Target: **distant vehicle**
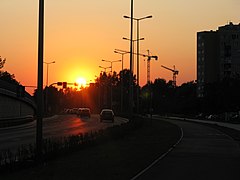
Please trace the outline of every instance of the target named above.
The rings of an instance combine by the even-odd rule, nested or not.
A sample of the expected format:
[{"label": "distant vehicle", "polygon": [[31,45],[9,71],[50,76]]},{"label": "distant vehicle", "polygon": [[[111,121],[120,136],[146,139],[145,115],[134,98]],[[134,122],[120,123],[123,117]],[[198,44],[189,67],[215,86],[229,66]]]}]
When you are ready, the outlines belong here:
[{"label": "distant vehicle", "polygon": [[90,109],[88,108],[82,108],[81,110],[80,117],[86,117],[90,118],[91,114]]},{"label": "distant vehicle", "polygon": [[77,113],[77,116],[80,116],[83,108],[78,108],[76,115]]},{"label": "distant vehicle", "polygon": [[73,114],[77,114],[78,108],[72,108],[71,113]]},{"label": "distant vehicle", "polygon": [[113,110],[109,109],[103,109],[100,114],[100,122],[105,121],[103,120],[108,120],[109,122],[109,120],[113,122],[114,122],[114,114]]},{"label": "distant vehicle", "polygon": [[78,108],[77,115],[81,117],[86,117],[90,118],[91,114],[91,112],[89,108]]},{"label": "distant vehicle", "polygon": [[200,113],[194,117],[198,118],[196,119],[204,119],[204,117],[205,117],[203,113]]},{"label": "distant vehicle", "polygon": [[217,119],[217,115],[212,114],[207,116],[206,115],[206,119],[211,120],[216,120]]}]

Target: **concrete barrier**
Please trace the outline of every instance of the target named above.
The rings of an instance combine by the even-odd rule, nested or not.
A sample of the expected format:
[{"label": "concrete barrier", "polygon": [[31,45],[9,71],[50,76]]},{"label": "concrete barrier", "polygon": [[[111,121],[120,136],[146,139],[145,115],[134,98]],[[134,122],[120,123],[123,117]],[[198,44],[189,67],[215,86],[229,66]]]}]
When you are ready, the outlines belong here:
[{"label": "concrete barrier", "polygon": [[0,81],[0,127],[4,127],[12,125],[16,125],[31,121],[35,115],[36,109],[36,105],[33,99],[33,97],[24,90],[23,86],[19,86],[10,84],[3,81]]}]

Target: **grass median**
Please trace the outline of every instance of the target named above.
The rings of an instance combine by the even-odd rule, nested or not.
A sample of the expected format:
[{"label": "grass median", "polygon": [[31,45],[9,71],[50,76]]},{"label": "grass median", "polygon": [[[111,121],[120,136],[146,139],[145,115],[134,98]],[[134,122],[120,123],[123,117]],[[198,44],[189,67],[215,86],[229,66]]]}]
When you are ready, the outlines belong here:
[{"label": "grass median", "polygon": [[[26,179],[24,180],[33,179],[40,179],[49,180],[58,179],[56,180],[65,179],[80,179],[88,180],[92,179],[117,180],[130,179],[139,172],[168,150],[171,146],[177,142],[180,136],[180,130],[177,126],[164,121],[151,120],[146,118],[135,118],[130,121],[130,125],[121,127],[116,127],[103,135],[108,137],[98,139],[90,146],[64,155],[47,162],[43,165],[22,170],[10,174],[6,174],[0,179]],[[133,122],[138,125],[131,125]]]}]

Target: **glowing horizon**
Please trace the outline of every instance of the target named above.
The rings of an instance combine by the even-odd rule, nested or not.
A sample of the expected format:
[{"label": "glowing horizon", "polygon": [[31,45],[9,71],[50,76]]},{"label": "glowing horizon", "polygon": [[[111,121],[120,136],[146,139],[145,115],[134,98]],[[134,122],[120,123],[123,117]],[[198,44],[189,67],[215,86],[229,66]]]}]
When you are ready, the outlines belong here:
[{"label": "glowing horizon", "polygon": [[[71,0],[71,2],[64,0],[52,0],[50,1],[45,1],[45,23],[44,60],[49,61],[55,60],[57,63],[49,65],[49,84],[60,81],[74,82],[79,77],[83,77],[88,81],[96,79],[101,70],[98,66],[109,66],[108,63],[101,62],[102,59],[110,60],[112,61],[121,59],[121,55],[113,52],[116,48],[129,51],[129,42],[122,40],[122,36],[129,38],[130,33],[129,28],[130,21],[122,16],[130,14],[130,0],[114,1],[109,0],[99,1],[95,0],[89,1],[85,1]],[[220,26],[226,25],[230,21],[237,25],[240,21],[239,17],[240,1],[234,0],[214,0],[210,1],[204,0],[196,2],[189,0],[184,0],[182,3],[177,0],[163,2],[154,0],[145,1],[139,0],[134,3],[134,16],[138,18],[150,15],[154,18],[144,20],[140,22],[140,38],[145,38],[140,44],[140,52],[146,54],[148,48],[152,54],[159,56],[158,61],[151,61],[151,81],[157,78],[163,78],[168,81],[172,79],[172,73],[160,67],[162,65],[172,68],[174,64],[179,73],[177,77],[177,84],[180,85],[185,82],[191,81],[196,79],[196,33],[205,30],[215,30]],[[20,0],[0,0],[0,22],[2,26],[0,37],[1,41],[0,48],[0,56],[7,59],[4,69],[10,73],[15,75],[16,79],[23,85],[34,86],[37,84],[37,52],[38,8],[38,1]],[[147,76],[147,67],[146,58],[140,57],[140,86],[145,85]],[[122,63],[113,63],[113,71],[119,72],[122,67]],[[124,57],[124,68],[129,68],[129,56],[127,53]],[[44,65],[44,84],[46,81],[46,68]],[[136,40],[136,28],[133,35]],[[136,73],[136,66],[134,70]]]}]

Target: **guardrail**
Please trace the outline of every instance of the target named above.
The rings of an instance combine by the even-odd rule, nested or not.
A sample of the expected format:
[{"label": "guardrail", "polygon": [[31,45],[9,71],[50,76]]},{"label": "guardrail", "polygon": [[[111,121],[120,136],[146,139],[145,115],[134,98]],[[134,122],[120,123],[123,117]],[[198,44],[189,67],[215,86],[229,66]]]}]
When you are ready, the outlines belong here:
[{"label": "guardrail", "polygon": [[12,118],[1,118],[0,123],[0,128],[13,126],[20,125],[25,123],[32,122],[34,120],[34,116],[30,115],[27,115],[27,116]]},{"label": "guardrail", "polygon": [[33,98],[30,94],[26,92],[24,86],[11,84],[7,82],[0,80],[0,93],[14,98],[21,99],[19,100],[24,101],[30,105],[35,109],[36,109],[36,105]]}]

